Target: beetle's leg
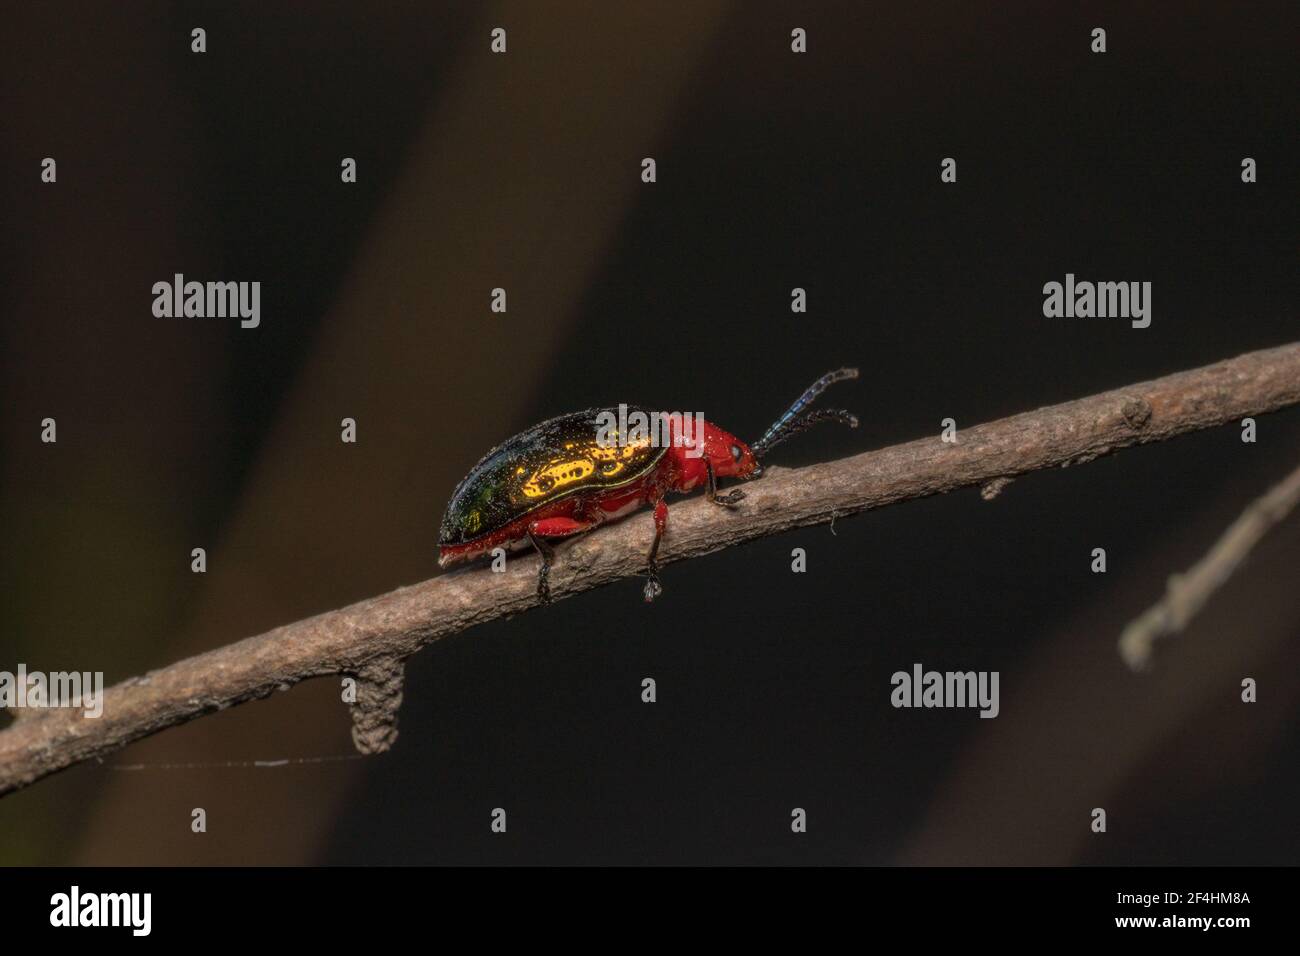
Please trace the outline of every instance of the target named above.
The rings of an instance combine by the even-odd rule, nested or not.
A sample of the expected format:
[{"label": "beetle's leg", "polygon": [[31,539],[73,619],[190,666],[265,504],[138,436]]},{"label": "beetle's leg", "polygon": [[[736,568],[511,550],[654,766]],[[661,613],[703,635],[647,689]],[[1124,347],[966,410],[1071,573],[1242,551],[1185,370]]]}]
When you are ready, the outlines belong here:
[{"label": "beetle's leg", "polygon": [[659,576],[658,566],[656,558],[662,536],[665,530],[668,516],[668,509],[665,500],[661,497],[654,502],[654,514],[655,534],[648,557],[648,573],[643,592],[644,599],[647,603],[651,602],[662,593],[663,588]]},{"label": "beetle's leg", "polygon": [[528,527],[528,539],[542,558],[542,565],[539,572],[537,594],[543,604],[551,603],[549,584],[550,567],[554,557],[554,549],[545,539],[571,536],[590,530],[598,523],[594,521],[585,522],[563,517],[553,517],[535,521]]},{"label": "beetle's leg", "polygon": [[707,480],[705,495],[707,500],[715,504],[727,507],[733,507],[746,497],[742,489],[735,489],[724,495],[719,495],[717,491],[716,478],[711,461],[705,457]]},{"label": "beetle's leg", "polygon": [[551,604],[551,599],[549,585],[549,573],[554,554],[554,548],[530,528],[528,532],[529,540],[540,556],[542,562],[538,577],[537,590],[538,597],[543,604]]}]

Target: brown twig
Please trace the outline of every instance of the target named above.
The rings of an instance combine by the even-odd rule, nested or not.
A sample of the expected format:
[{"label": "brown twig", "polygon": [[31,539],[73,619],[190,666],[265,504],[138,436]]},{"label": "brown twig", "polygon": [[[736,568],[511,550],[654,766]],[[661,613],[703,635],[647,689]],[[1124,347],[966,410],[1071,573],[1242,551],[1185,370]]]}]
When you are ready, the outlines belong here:
[{"label": "brown twig", "polygon": [[[993,482],[1041,469],[1084,463],[1123,447],[1155,442],[1300,403],[1300,342],[962,430],[952,444],[935,436],[802,469],[772,468],[748,489],[742,506],[726,512],[698,498],[675,504],[659,559],[664,564],[709,553],[749,540],[894,503]],[[16,723],[0,733],[0,793],[12,791],[68,766],[103,755],[150,734],[236,704],[266,696],[309,678],[337,674],[358,676],[357,736],[371,750],[390,743],[393,708],[375,700],[385,687],[401,691],[399,662],[430,642],[490,620],[523,612],[536,605],[536,558],[513,559],[502,574],[481,566],[451,573],[214,650],[108,688],[99,719],[86,719],[80,710],[49,710]],[[551,579],[552,595],[557,599],[643,572],[651,530],[644,513],[560,547]]]},{"label": "brown twig", "polygon": [[1272,527],[1283,520],[1300,502],[1300,466],[1287,477],[1250,505],[1223,534],[1207,554],[1184,574],[1173,576],[1168,580],[1166,596],[1126,626],[1119,640],[1120,655],[1133,671],[1140,671],[1149,667],[1155,643],[1163,637],[1181,632],[1212,596],[1232,575],[1253,549]]}]

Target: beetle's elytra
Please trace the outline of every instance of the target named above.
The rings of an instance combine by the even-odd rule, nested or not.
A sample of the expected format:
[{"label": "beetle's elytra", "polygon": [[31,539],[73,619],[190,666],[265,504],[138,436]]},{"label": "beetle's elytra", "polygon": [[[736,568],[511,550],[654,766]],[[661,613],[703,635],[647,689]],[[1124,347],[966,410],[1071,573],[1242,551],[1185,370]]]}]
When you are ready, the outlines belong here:
[{"label": "beetle's elytra", "polygon": [[[542,557],[537,593],[545,604],[550,602],[549,575],[553,554],[549,541],[582,533],[650,504],[654,509],[655,535],[649,550],[644,599],[650,602],[662,592],[656,557],[667,522],[667,492],[687,493],[703,485],[707,499],[723,507],[735,507],[745,496],[740,489],[719,495],[716,482],[720,478],[756,479],[761,473],[760,461],[775,445],[819,421],[837,421],[855,428],[858,420],[845,410],[809,411],[809,406],[831,383],[858,377],[858,369],[846,368],[826,374],[811,385],[752,447],[712,423],[704,422],[702,451],[696,435],[678,433],[684,428],[680,418],[668,419],[669,442],[655,444],[649,435],[628,435],[626,441],[611,443],[601,431],[601,421],[615,414],[614,409],[590,409],[550,419],[522,432],[488,452],[455,489],[441,524],[439,564],[444,567],[481,556],[498,547],[513,548],[531,544]],[[649,417],[644,408],[631,408]]]}]

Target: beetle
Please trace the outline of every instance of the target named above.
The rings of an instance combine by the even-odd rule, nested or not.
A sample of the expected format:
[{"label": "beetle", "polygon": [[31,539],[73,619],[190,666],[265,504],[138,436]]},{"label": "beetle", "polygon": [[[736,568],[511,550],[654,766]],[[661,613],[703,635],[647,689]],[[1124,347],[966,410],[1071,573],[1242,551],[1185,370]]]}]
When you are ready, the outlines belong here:
[{"label": "beetle", "polygon": [[[531,545],[541,556],[537,593],[542,603],[550,603],[549,573],[555,555],[551,541],[584,533],[648,505],[654,508],[655,535],[648,554],[648,576],[642,593],[648,603],[662,592],[656,555],[668,521],[667,493],[686,493],[703,486],[708,501],[732,509],[746,496],[739,488],[723,495],[716,487],[719,478],[757,479],[762,473],[760,460],[780,442],[820,421],[835,421],[857,428],[858,419],[845,410],[809,410],[809,406],[833,383],[858,377],[857,368],[842,368],[818,378],[751,446],[710,422],[703,422],[703,440],[685,433],[691,430],[689,417],[663,415],[671,440],[665,443],[634,429],[613,442],[602,430],[617,413],[615,409],[589,409],[552,418],[524,431],[490,450],[457,486],[447,506],[439,534],[439,564],[442,568],[483,556],[498,547],[514,549]],[[623,406],[627,419],[634,411],[650,417],[644,408]]]}]

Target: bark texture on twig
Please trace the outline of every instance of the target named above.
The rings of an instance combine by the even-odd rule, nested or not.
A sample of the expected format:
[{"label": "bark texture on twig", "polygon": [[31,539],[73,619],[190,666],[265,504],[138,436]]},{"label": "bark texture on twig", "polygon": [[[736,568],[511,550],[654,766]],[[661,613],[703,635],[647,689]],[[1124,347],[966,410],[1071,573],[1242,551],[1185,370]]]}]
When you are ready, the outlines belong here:
[{"label": "bark texture on twig", "polygon": [[1184,574],[1170,576],[1165,597],[1125,627],[1119,641],[1120,654],[1132,670],[1139,671],[1149,667],[1155,643],[1163,637],[1182,632],[1210,598],[1231,576],[1270,529],[1285,518],[1300,502],[1300,466],[1288,477],[1250,505],[1224,533],[1206,555]]},{"label": "bark texture on twig", "polygon": [[[738,508],[725,510],[697,498],[674,504],[659,559],[663,564],[713,552],[752,539],[902,501],[972,486],[984,486],[1040,469],[1084,463],[1123,447],[1159,441],[1300,403],[1300,343],[1294,343],[959,431],[955,444],[932,437],[801,469],[770,468],[762,479],[746,487],[748,497]],[[536,606],[536,557],[513,559],[503,574],[481,566],[456,571],[210,651],[106,689],[102,718],[85,719],[80,711],[54,710],[30,717],[0,732],[0,795],[79,762],[103,755],[154,732],[236,704],[263,697],[314,676],[356,674],[373,686],[393,677],[373,674],[371,664],[401,661],[431,641]],[[643,572],[652,530],[647,512],[560,546],[551,576],[552,595],[558,599]],[[361,731],[362,743],[382,747],[386,733],[383,720]]]}]

